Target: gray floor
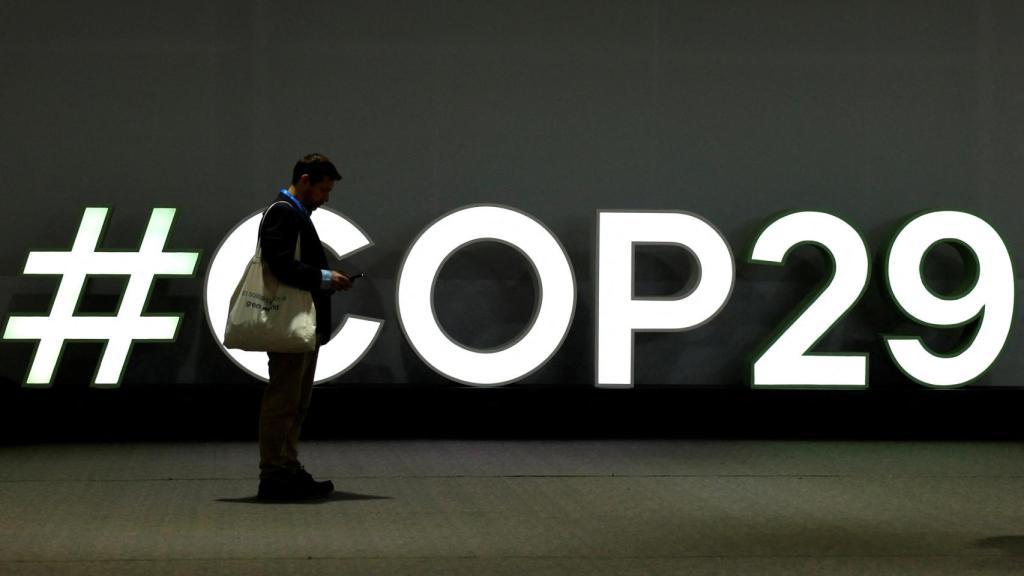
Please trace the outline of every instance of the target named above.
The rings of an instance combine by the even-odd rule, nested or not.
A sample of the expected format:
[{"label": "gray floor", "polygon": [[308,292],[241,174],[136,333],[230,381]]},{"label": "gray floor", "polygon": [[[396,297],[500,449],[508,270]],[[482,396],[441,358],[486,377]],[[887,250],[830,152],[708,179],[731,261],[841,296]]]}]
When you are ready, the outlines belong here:
[{"label": "gray floor", "polygon": [[333,479],[339,491],[331,501],[303,504],[256,503],[256,443],[0,446],[0,574],[240,574],[759,574],[1024,574],[1024,445],[1009,443],[639,441],[420,441],[302,442],[302,460],[316,477]]}]

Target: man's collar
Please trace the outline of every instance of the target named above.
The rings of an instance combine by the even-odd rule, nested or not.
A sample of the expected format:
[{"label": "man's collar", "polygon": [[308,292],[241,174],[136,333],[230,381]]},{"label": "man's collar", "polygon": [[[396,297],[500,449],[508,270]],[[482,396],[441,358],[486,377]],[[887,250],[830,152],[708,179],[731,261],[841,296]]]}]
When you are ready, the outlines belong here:
[{"label": "man's collar", "polygon": [[301,210],[307,217],[311,217],[311,211],[306,205],[288,191],[290,190],[283,188],[279,191],[279,196],[283,197]]}]

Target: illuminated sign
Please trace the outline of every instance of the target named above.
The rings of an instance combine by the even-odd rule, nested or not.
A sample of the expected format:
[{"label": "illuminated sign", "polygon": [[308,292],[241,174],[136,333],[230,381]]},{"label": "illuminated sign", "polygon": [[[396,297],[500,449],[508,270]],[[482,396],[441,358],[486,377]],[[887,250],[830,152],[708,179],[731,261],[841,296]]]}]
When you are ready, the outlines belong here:
[{"label": "illuminated sign", "polygon": [[[204,293],[207,319],[216,341],[226,355],[237,365],[252,376],[265,381],[270,380],[266,353],[225,348],[223,341],[229,309],[230,298],[250,259],[257,249],[259,228],[262,214],[261,210],[251,214],[229,232],[215,252],[208,269]],[[371,348],[383,325],[383,320],[349,314],[333,334],[331,340],[320,348],[314,379],[318,383],[333,379],[355,365]],[[321,240],[335,258],[341,259],[370,247],[372,243],[361,229],[342,215],[322,207],[312,213],[311,218]]]},{"label": "illuminated sign", "polygon": [[[499,205],[475,205],[458,208],[432,222],[414,239],[399,266],[395,298],[399,326],[415,353],[438,374],[470,386],[500,386],[523,378],[541,368],[558,351],[572,324],[578,291],[572,263],[558,239],[541,221],[519,210]],[[722,233],[700,216],[680,211],[601,211],[596,212],[595,281],[595,387],[632,388],[634,333],[694,330],[713,320],[729,301],[736,279],[734,256]],[[957,352],[936,354],[915,336],[883,335],[883,340],[894,364],[911,379],[930,387],[958,387],[974,381],[989,369],[1005,345],[1011,325],[1015,290],[1011,258],[1000,235],[981,218],[959,211],[931,211],[915,216],[896,232],[884,254],[884,281],[895,304],[911,319],[927,327],[957,327],[974,321],[978,328]],[[93,382],[98,386],[117,386],[134,341],[173,341],[181,315],[142,315],[155,276],[194,274],[199,252],[163,252],[175,210],[155,208],[138,252],[97,252],[107,208],[87,208],[72,249],[67,252],[30,252],[24,273],[63,275],[49,316],[11,316],[3,332],[3,340],[39,340],[25,385],[49,385],[66,341],[84,340],[108,342]],[[755,238],[746,261],[751,265],[782,266],[797,245],[818,246],[829,258],[832,270],[822,288],[791,314],[750,362],[751,385],[756,388],[864,389],[868,386],[868,354],[852,352],[813,353],[816,344],[858,303],[869,282],[871,254],[862,236],[845,220],[824,212],[800,211],[774,217]],[[520,252],[531,265],[538,296],[530,323],[520,336],[495,349],[473,349],[454,340],[441,327],[434,311],[434,287],[439,271],[454,253],[475,242],[501,242]],[[223,335],[230,297],[256,246],[261,212],[254,212],[230,230],[208,265],[204,295],[207,322],[216,341],[235,364],[255,378],[268,379],[266,354],[223,348]],[[698,266],[673,296],[636,297],[634,279],[636,246],[652,244],[671,246],[689,252]],[[320,383],[337,377],[359,362],[375,343],[385,320],[349,314],[320,353],[315,380]],[[969,280],[957,294],[939,295],[926,286],[922,272],[924,258],[939,244],[954,245],[967,263]],[[367,235],[347,217],[323,207],[311,216],[320,237],[335,258],[340,259],[373,246]],[[116,315],[75,315],[86,275],[129,275],[129,282]]]},{"label": "illuminated sign", "polygon": [[[539,368],[556,352],[568,331],[575,308],[576,291],[574,274],[567,254],[553,234],[537,220],[527,214],[502,206],[483,205],[462,208],[440,218],[427,227],[413,243],[400,266],[397,291],[397,311],[402,328],[410,344],[423,361],[439,373],[462,383],[481,386],[495,386],[520,379]],[[482,241],[502,242],[520,251],[532,265],[539,296],[531,324],[518,339],[496,350],[474,350],[461,345],[448,336],[440,326],[434,312],[434,286],[438,272],[449,257],[463,246]]]},{"label": "illuminated sign", "polygon": [[867,285],[870,267],[868,249],[862,237],[850,224],[835,216],[820,212],[797,212],[782,216],[772,221],[755,240],[749,262],[781,266],[792,248],[802,244],[814,244],[827,253],[833,264],[832,274],[823,291],[796,313],[794,318],[779,329],[767,348],[753,360],[751,384],[755,387],[807,387],[864,388],[868,384],[867,354],[810,354],[809,350],[859,301]]},{"label": "illuminated sign", "polygon": [[[96,251],[107,220],[108,207],[86,208],[71,250],[66,252],[30,251],[24,270],[25,274],[62,275],[49,315],[45,316],[11,316],[3,333],[3,340],[39,340],[25,383],[30,386],[49,386],[66,341],[106,341],[106,346],[92,382],[98,386],[118,386],[133,343],[137,341],[155,342],[175,340],[181,315],[142,315],[155,277],[167,275],[193,275],[199,252],[163,252],[175,213],[175,208],[153,208],[139,251],[132,252]],[[75,315],[87,275],[129,275],[129,280],[115,316]]]},{"label": "illuminated sign", "polygon": [[[735,275],[732,254],[723,236],[710,224],[696,215],[679,212],[598,211],[598,237],[597,274],[597,366],[596,385],[600,387],[633,387],[633,334],[637,331],[678,331],[696,328],[713,318],[727,302],[733,287]],[[678,297],[638,298],[634,295],[634,265],[635,247],[639,244],[658,244],[675,245],[690,252],[699,266],[691,289]]]},{"label": "illuminated sign", "polygon": [[[890,354],[899,369],[919,383],[935,387],[953,387],[965,385],[982,375],[994,362],[1008,338],[1014,303],[1014,278],[1009,253],[997,232],[979,217],[956,211],[934,211],[915,216],[897,232],[886,253],[885,280],[895,304],[910,318],[929,327],[959,327],[980,317],[981,321],[973,338],[960,350],[951,354],[938,354],[928,350],[918,337],[886,335],[884,340]],[[773,220],[754,242],[750,262],[781,265],[790,249],[800,244],[815,244],[825,251],[833,261],[833,274],[824,289],[788,323],[753,362],[751,383],[754,387],[861,388],[868,386],[867,354],[811,354],[807,352],[858,302],[867,285],[870,267],[867,247],[859,233],[839,217],[819,212],[796,212]],[[960,249],[972,280],[959,294],[950,297],[936,295],[925,285],[922,272],[925,255],[941,242],[950,242]]]},{"label": "illuminated sign", "polygon": [[[888,335],[885,339],[889,353],[899,369],[920,384],[937,387],[954,387],[966,384],[982,375],[993,363],[1003,348],[1009,333],[1014,304],[1014,276],[1010,256],[1004,243],[996,231],[984,220],[965,212],[937,211],[923,214],[905,223],[886,251],[886,282],[894,301],[907,316],[922,324],[932,327],[961,326],[980,317],[980,322],[972,339],[953,354],[937,354],[927,349],[918,338]],[[974,267],[971,280],[957,295],[950,297],[936,295],[923,283],[921,271],[925,255],[939,242],[951,242],[961,250],[965,260]]]}]

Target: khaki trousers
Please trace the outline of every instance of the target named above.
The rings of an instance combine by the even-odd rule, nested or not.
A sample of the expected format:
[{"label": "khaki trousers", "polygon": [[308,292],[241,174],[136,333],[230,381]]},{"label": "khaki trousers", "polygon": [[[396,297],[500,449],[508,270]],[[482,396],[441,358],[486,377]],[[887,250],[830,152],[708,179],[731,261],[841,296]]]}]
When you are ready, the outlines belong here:
[{"label": "khaki trousers", "polygon": [[313,351],[304,353],[290,353],[268,352],[269,380],[262,397],[259,427],[260,461],[260,479],[266,478],[276,473],[299,468],[298,443],[301,427],[309,407],[319,347]]}]

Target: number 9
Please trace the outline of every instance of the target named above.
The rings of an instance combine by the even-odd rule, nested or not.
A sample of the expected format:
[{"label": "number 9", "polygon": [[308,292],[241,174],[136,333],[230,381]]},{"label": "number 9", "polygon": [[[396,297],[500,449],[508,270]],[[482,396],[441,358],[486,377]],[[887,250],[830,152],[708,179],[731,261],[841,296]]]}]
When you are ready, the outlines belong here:
[{"label": "number 9", "polygon": [[[956,353],[946,355],[933,353],[925,347],[917,337],[899,336],[885,336],[885,342],[889,353],[898,367],[913,380],[931,387],[956,387],[965,385],[982,375],[996,359],[1005,344],[1011,324],[1014,301],[1014,276],[1007,248],[998,234],[987,222],[973,215],[956,211],[935,211],[919,215],[906,224],[896,235],[886,254],[886,280],[894,301],[907,316],[924,325],[935,327],[959,327],[981,316],[975,336]],[[976,260],[976,283],[961,296],[950,298],[937,296],[924,285],[922,270],[924,257],[939,242],[955,242],[973,254]]]}]

